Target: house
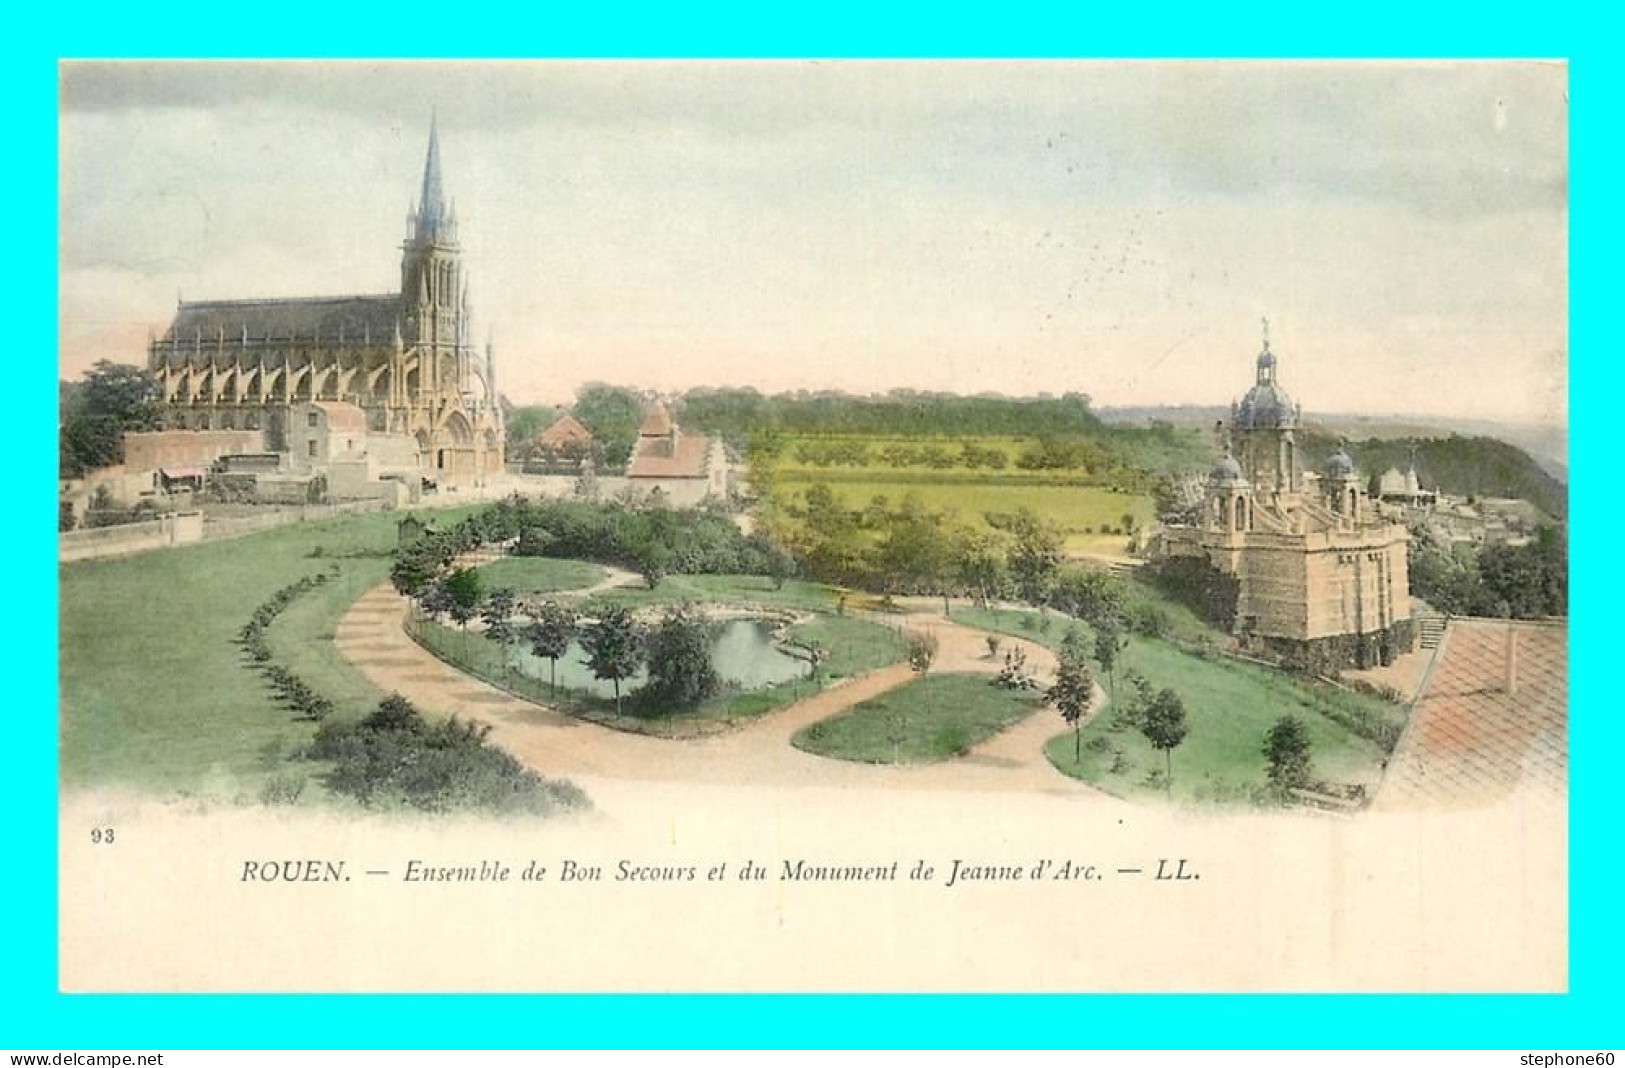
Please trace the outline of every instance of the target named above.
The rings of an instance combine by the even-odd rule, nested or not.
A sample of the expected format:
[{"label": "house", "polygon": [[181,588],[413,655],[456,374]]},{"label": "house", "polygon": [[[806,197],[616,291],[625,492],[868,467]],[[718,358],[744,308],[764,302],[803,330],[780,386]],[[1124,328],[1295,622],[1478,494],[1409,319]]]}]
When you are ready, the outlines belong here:
[{"label": "house", "polygon": [[723,442],[702,435],[682,432],[664,404],[658,402],[644,420],[632,452],[626,474],[627,482],[637,497],[672,507],[694,507],[708,501],[727,501],[729,494],[729,462]]}]

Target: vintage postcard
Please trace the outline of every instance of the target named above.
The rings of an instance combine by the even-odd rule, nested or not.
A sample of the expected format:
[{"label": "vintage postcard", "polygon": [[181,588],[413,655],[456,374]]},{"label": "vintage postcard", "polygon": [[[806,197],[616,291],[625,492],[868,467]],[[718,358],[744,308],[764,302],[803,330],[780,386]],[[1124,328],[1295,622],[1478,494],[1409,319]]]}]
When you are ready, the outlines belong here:
[{"label": "vintage postcard", "polygon": [[1563,62],[1007,61],[73,62],[60,65],[60,988],[65,991],[1565,991],[1568,983],[1568,72]]}]

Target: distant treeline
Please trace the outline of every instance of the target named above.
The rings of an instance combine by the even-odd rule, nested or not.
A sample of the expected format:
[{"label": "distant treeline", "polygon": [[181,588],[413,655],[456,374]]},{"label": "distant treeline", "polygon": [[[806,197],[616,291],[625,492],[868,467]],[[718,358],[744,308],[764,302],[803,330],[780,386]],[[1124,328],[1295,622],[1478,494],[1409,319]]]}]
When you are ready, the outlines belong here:
[{"label": "distant treeline", "polygon": [[[765,394],[751,388],[697,387],[669,400],[682,430],[719,437],[741,452],[768,439],[818,435],[899,438],[949,438],[961,443],[952,454],[952,463],[998,471],[999,458],[977,446],[976,438],[1009,437],[1043,441],[1038,469],[1081,464],[1093,469],[1120,468],[1147,474],[1199,469],[1208,462],[1210,449],[1200,433],[1163,424],[1147,429],[1108,427],[1092,413],[1088,395],[1074,392],[1057,397],[972,396],[904,390],[866,396],[830,391]],[[579,389],[573,413],[596,436],[605,463],[613,468],[625,462],[645,410],[655,401],[654,393],[593,382]],[[549,407],[510,408],[508,419],[510,453],[516,458],[557,413]],[[1101,451],[1086,460],[1061,455],[1068,448],[1058,443],[1092,441]],[[824,446],[857,450],[863,445]],[[831,461],[851,465],[852,459]]]},{"label": "distant treeline", "polygon": [[989,395],[967,396],[943,393],[897,390],[881,395],[861,396],[839,392],[798,392],[767,395],[752,389],[703,387],[690,390],[681,398],[684,423],[742,445],[754,431],[773,430],[791,433],[853,433],[908,436],[987,436],[1068,437],[1093,436],[1105,427],[1091,411],[1088,395],[1070,392],[1060,397],[1015,398]]},{"label": "distant treeline", "polygon": [[[1461,497],[1510,497],[1528,500],[1548,516],[1565,520],[1568,506],[1567,486],[1547,473],[1524,450],[1496,438],[1453,436],[1442,438],[1419,438],[1375,439],[1349,444],[1348,448],[1359,470],[1374,480],[1390,468],[1404,472],[1411,466],[1413,451],[1421,487]],[[1303,437],[1304,455],[1318,466],[1339,446],[1338,438],[1306,431]]]}]

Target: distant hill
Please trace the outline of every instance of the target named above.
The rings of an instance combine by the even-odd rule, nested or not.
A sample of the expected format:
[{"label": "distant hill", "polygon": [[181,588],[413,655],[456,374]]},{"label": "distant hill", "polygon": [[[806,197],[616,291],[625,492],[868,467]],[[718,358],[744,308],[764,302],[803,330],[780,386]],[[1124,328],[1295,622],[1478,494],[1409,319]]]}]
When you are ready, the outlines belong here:
[{"label": "distant hill", "polygon": [[[1306,415],[1304,441],[1306,463],[1318,467],[1345,438],[1361,473],[1374,477],[1391,467],[1405,471],[1415,448],[1416,466],[1423,487],[1461,496],[1505,496],[1526,499],[1554,518],[1567,518],[1567,432],[1562,427],[1425,416],[1379,416],[1333,413]],[[1218,420],[1230,418],[1229,406],[1145,406],[1101,408],[1096,412],[1108,425],[1146,427],[1156,424],[1211,430]]]},{"label": "distant hill", "polygon": [[[1568,433],[1565,425],[1524,423],[1418,415],[1378,415],[1306,412],[1305,424],[1311,429],[1335,437],[1346,437],[1352,441],[1462,437],[1492,437],[1518,447],[1556,481],[1568,484]],[[1146,427],[1155,421],[1210,430],[1217,420],[1230,418],[1229,406],[1128,406],[1097,408],[1095,413],[1110,425]]]},{"label": "distant hill", "polygon": [[[1374,478],[1390,468],[1406,471],[1414,457],[1420,483],[1426,489],[1438,489],[1455,496],[1512,497],[1527,500],[1553,519],[1566,519],[1568,510],[1567,486],[1547,472],[1521,448],[1493,437],[1452,435],[1444,437],[1402,437],[1350,441],[1348,447],[1360,473]],[[1302,439],[1306,462],[1319,466],[1345,437],[1309,428]]]}]

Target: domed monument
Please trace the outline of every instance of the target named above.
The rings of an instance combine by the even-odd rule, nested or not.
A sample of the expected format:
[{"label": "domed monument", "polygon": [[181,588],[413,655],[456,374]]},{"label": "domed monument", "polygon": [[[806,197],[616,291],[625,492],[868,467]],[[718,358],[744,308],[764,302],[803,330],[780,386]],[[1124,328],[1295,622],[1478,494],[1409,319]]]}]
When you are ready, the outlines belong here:
[{"label": "domed monument", "polygon": [[1352,457],[1342,448],[1331,455],[1318,475],[1305,472],[1300,445],[1301,411],[1278,381],[1278,357],[1270,348],[1266,320],[1263,347],[1256,360],[1256,382],[1232,408],[1231,421],[1222,431],[1224,455],[1209,474],[1198,522],[1168,528],[1163,545],[1168,557],[1203,560],[1213,569],[1236,580],[1233,629],[1244,647],[1278,656],[1290,663],[1318,671],[1386,663],[1413,646],[1407,563],[1408,530],[1380,514],[1364,491]]}]

